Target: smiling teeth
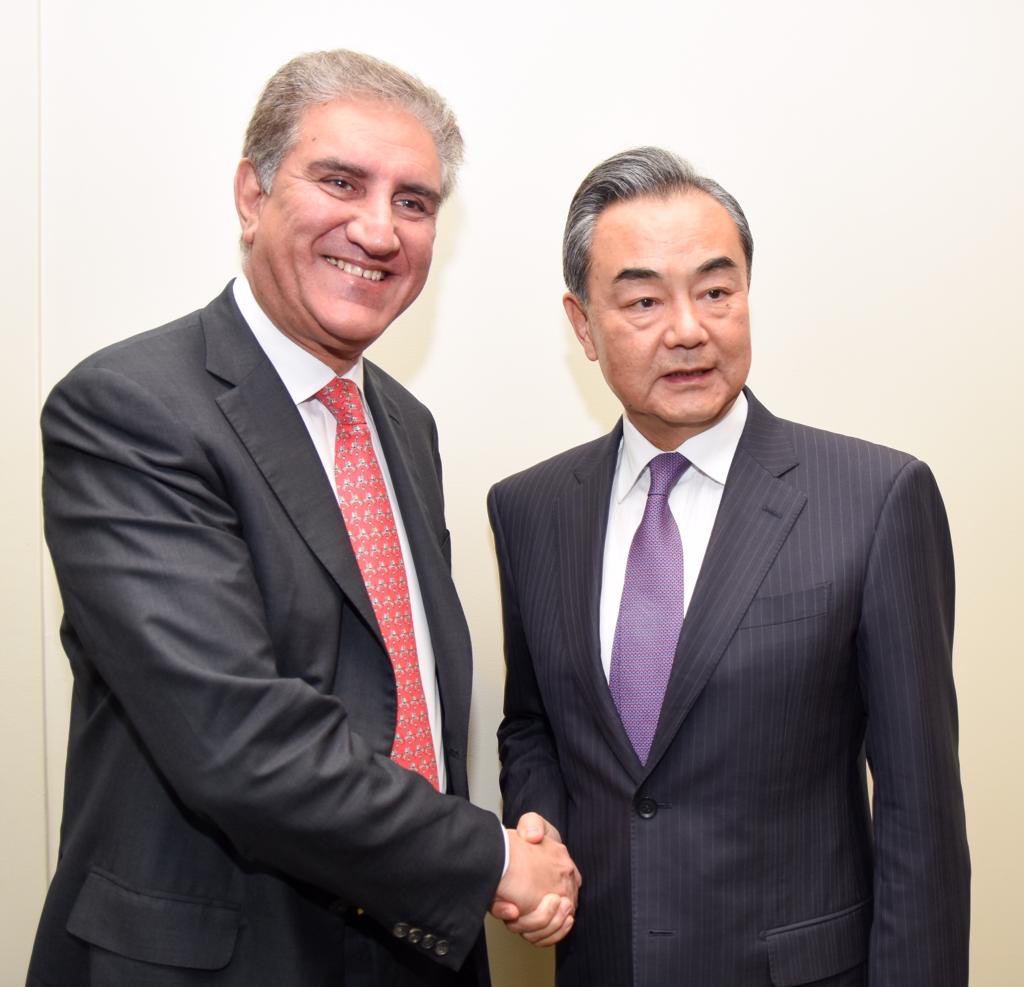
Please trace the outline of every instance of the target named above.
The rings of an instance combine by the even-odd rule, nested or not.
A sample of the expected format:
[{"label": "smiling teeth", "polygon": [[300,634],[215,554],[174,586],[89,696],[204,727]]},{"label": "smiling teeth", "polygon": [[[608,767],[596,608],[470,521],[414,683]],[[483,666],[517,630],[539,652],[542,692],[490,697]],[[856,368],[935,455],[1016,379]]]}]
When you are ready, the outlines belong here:
[{"label": "smiling teeth", "polygon": [[330,257],[325,257],[328,262],[347,273],[373,281],[380,281],[384,276],[384,272],[379,270],[374,270],[364,269],[356,265]]}]

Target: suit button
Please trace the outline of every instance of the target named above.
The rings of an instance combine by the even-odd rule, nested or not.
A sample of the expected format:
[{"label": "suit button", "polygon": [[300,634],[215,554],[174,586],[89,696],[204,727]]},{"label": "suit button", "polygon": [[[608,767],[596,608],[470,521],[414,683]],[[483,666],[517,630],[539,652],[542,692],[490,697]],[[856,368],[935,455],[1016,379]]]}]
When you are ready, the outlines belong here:
[{"label": "suit button", "polygon": [[410,943],[414,944],[419,943],[423,935],[423,930],[417,927],[409,928],[407,938]]},{"label": "suit button", "polygon": [[400,922],[395,924],[392,930],[393,936],[400,939],[406,938],[410,932],[410,928],[408,924],[403,922]]},{"label": "suit button", "polygon": [[443,957],[449,952],[449,942],[444,939],[439,939],[434,946],[434,951],[436,955]]},{"label": "suit button", "polygon": [[437,938],[433,934],[427,933],[423,938],[420,944],[425,950],[431,950],[434,946]]},{"label": "suit button", "polygon": [[639,816],[643,819],[648,820],[652,818],[657,814],[658,808],[657,804],[654,799],[647,796],[642,796],[636,800],[636,809]]}]

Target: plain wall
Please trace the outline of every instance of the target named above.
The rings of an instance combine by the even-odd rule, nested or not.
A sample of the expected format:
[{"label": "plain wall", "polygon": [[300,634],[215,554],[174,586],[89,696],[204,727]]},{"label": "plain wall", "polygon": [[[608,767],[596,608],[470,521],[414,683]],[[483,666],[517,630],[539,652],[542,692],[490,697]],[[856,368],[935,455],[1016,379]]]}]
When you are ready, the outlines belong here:
[{"label": "plain wall", "polygon": [[[55,863],[71,676],[56,636],[60,607],[40,537],[36,417],[44,394],[76,361],[103,345],[204,305],[237,270],[237,227],[230,186],[245,123],[264,80],[299,51],[340,46],[371,52],[418,74],[449,98],[459,117],[469,150],[459,191],[442,213],[433,273],[423,296],[369,353],[432,407],[440,427],[458,582],[477,652],[471,778],[478,803],[498,807],[495,743],[503,678],[496,574],[484,508],[485,491],[498,478],[608,430],[618,413],[597,369],[583,358],[561,310],[560,237],[569,197],[590,166],[624,147],[651,142],[677,150],[735,194],[748,212],[756,243],[753,284],[754,391],[777,414],[906,449],[930,462],[946,498],[957,556],[959,589],[955,667],[961,703],[961,758],[974,863],[973,984],[996,987],[1017,981],[1024,802],[1016,756],[1021,738],[1022,650],[1013,628],[1020,594],[1022,447],[1016,420],[1016,375],[1024,359],[1024,326],[1019,303],[1024,154],[1020,117],[1022,8],[1013,2],[848,4],[775,2],[609,4],[600,2],[346,6],[314,0],[304,3],[181,0],[168,6],[114,0],[11,0],[0,50],[6,130],[3,160],[5,386],[0,394],[6,452],[0,597],[7,633],[0,725],[5,850],[0,981],[22,979],[48,871]],[[490,928],[496,987],[545,983],[551,961],[495,927]]]},{"label": "plain wall", "polygon": [[41,399],[39,365],[40,332],[39,311],[39,166],[38,25],[34,5],[25,3],[4,12],[0,37],[0,117],[5,127],[0,182],[0,278],[0,331],[3,335],[3,358],[0,362],[0,405],[3,475],[0,487],[0,618],[4,631],[0,662],[0,783],[3,787],[0,823],[3,851],[0,871],[0,983],[21,981],[47,881],[47,780],[44,744],[42,594],[42,550],[40,534],[38,409]]}]

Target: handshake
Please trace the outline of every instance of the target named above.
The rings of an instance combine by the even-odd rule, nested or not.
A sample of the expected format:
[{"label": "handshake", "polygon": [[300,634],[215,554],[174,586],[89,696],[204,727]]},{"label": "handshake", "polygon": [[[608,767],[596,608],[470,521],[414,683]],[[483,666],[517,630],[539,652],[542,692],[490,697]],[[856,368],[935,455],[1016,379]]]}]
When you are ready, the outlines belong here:
[{"label": "handshake", "polygon": [[559,832],[539,814],[531,812],[521,816],[516,830],[509,830],[509,865],[497,888],[490,909],[492,915],[505,922],[508,928],[536,946],[550,946],[564,938],[573,926],[581,876],[561,840]]}]

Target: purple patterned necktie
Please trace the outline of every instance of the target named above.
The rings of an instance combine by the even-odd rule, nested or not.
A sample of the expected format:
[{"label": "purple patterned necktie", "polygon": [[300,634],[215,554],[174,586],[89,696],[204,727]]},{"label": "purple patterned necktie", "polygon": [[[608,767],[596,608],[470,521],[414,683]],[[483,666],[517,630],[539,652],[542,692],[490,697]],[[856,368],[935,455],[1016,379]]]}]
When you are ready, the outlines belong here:
[{"label": "purple patterned necktie", "polygon": [[644,513],[628,553],[623,591],[613,644],[609,681],[610,691],[627,733],[641,763],[646,764],[664,697],[683,621],[684,595],[682,542],[668,503],[669,494],[690,463],[678,453],[665,453],[655,457],[649,464],[651,481]]}]

